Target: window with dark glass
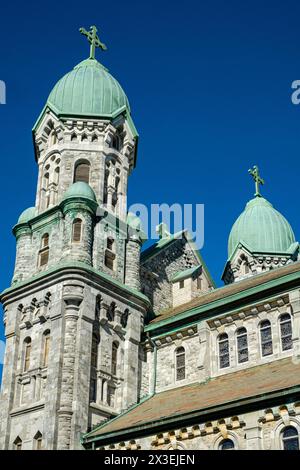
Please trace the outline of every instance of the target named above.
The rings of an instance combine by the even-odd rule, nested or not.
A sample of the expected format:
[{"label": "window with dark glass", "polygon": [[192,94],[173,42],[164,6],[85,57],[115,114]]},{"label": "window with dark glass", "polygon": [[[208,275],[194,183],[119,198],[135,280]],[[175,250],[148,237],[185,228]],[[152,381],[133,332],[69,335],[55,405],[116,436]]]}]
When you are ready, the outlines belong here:
[{"label": "window with dark glass", "polygon": [[246,328],[241,328],[237,330],[237,347],[238,359],[238,363],[242,363],[247,362],[249,358],[248,355],[248,343],[247,332]]},{"label": "window with dark glass", "polygon": [[39,252],[39,266],[41,267],[47,265],[49,260],[49,234],[45,234],[42,236],[41,243],[41,248]]},{"label": "window with dark glass", "polygon": [[228,336],[226,333],[220,335],[218,339],[219,351],[219,367],[222,368],[229,367],[230,365],[229,345],[229,341]]},{"label": "window with dark glass", "polygon": [[292,340],[292,325],[291,316],[288,314],[282,314],[280,318],[280,328],[281,338],[282,350],[284,351],[292,349],[293,345]]},{"label": "window with dark glass", "polygon": [[81,241],[82,225],[82,220],[80,219],[75,219],[73,223],[73,231],[72,238],[73,242],[79,242]]},{"label": "window with dark glass", "polygon": [[299,450],[299,437],[298,432],[296,428],[292,426],[287,426],[282,432],[282,441],[283,449],[286,450]]},{"label": "window with dark glass", "polygon": [[176,379],[177,381],[186,379],[185,378],[185,350],[183,347],[179,347],[176,351]]},{"label": "window with dark glass", "polygon": [[235,448],[234,443],[231,439],[224,439],[219,445],[219,450],[233,450]]},{"label": "window with dark glass", "polygon": [[273,354],[272,333],[270,320],[266,320],[261,322],[260,326],[261,344],[262,356],[267,356]]},{"label": "window with dark glass", "polygon": [[117,368],[118,350],[118,344],[115,342],[113,342],[112,347],[112,356],[111,371],[112,375],[116,375],[117,373]]}]

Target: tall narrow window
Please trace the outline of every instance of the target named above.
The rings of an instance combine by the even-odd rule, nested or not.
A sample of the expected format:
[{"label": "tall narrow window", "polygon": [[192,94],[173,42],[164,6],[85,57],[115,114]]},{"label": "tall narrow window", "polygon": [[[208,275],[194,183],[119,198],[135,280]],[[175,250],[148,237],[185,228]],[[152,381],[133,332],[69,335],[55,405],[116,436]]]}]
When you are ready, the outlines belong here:
[{"label": "tall narrow window", "polygon": [[176,351],[176,379],[177,381],[186,379],[185,378],[185,351],[184,347],[179,347]]},{"label": "tall narrow window", "polygon": [[94,403],[97,401],[97,381],[96,377],[92,377],[91,379],[90,396],[90,401]]},{"label": "tall narrow window", "polygon": [[50,332],[48,331],[44,333],[43,338],[44,343],[43,344],[43,356],[42,365],[43,367],[47,367],[48,365],[49,354],[50,338]]},{"label": "tall narrow window", "polygon": [[39,252],[39,266],[41,267],[47,265],[49,260],[49,236],[48,234],[44,234],[41,241],[41,248]]},{"label": "tall narrow window", "polygon": [[42,443],[43,439],[42,438],[42,434],[39,432],[37,432],[34,438],[34,444],[35,450],[41,450],[42,448]]},{"label": "tall narrow window", "polygon": [[292,323],[290,314],[282,314],[280,318],[280,328],[281,338],[282,350],[284,351],[292,349],[293,345],[292,340]]},{"label": "tall narrow window", "polygon": [[243,363],[248,361],[248,343],[247,332],[246,328],[241,328],[237,330],[237,345],[238,359],[238,363]]},{"label": "tall narrow window", "polygon": [[89,183],[90,168],[90,164],[87,162],[83,162],[79,163],[75,166],[74,181],[75,182],[82,182]]},{"label": "tall narrow window", "polygon": [[115,260],[116,256],[114,251],[115,243],[114,239],[112,237],[108,237],[107,240],[107,248],[105,251],[105,258],[104,263],[105,261],[105,266],[109,268],[110,270],[114,270],[115,266]]},{"label": "tall narrow window", "polygon": [[98,339],[96,335],[93,335],[92,342],[91,362],[91,367],[97,369],[98,365]]},{"label": "tall narrow window", "polygon": [[29,370],[30,366],[31,346],[31,339],[29,338],[27,338],[24,343],[24,364],[23,368],[24,372],[28,370]]},{"label": "tall narrow window", "polygon": [[219,353],[219,367],[222,368],[229,367],[230,365],[229,344],[228,335],[225,333],[220,335],[218,339]]},{"label": "tall narrow window", "polygon": [[82,227],[82,220],[80,219],[75,219],[73,223],[73,231],[72,238],[73,242],[79,242],[81,241]]},{"label": "tall narrow window", "polygon": [[299,437],[298,432],[296,428],[292,426],[287,426],[282,432],[282,446],[284,450],[299,450]]},{"label": "tall narrow window", "polygon": [[235,446],[234,447],[234,442],[230,439],[224,439],[219,445],[219,450],[234,450]]},{"label": "tall narrow window", "polygon": [[107,404],[112,407],[116,406],[115,405],[115,387],[111,386],[108,386],[107,391]]},{"label": "tall narrow window", "polygon": [[112,356],[111,371],[112,375],[116,375],[117,373],[117,369],[118,351],[118,347],[119,347],[118,343],[114,342],[113,341],[112,348]]},{"label": "tall narrow window", "polygon": [[272,333],[270,320],[265,320],[261,322],[260,326],[261,344],[262,356],[267,356],[273,354]]},{"label": "tall narrow window", "polygon": [[22,439],[21,441],[20,437],[17,437],[14,442],[14,449],[17,450],[22,450]]}]

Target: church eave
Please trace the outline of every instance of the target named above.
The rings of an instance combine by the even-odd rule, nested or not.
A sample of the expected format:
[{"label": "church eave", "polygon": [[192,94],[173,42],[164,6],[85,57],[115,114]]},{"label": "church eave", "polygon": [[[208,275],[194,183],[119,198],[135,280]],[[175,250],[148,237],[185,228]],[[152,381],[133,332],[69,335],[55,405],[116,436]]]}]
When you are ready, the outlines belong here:
[{"label": "church eave", "polygon": [[[157,317],[145,327],[145,331],[152,335],[157,335],[164,332],[169,331],[176,327],[185,325],[194,321],[205,320],[221,314],[223,312],[229,314],[235,311],[240,310],[258,300],[266,300],[272,296],[286,291],[291,288],[300,287],[300,262],[296,262],[291,265],[274,270],[269,273],[258,274],[254,277],[246,279],[230,285],[219,288],[211,293],[207,294],[207,302],[200,304],[201,300],[205,298],[205,295],[193,300],[193,307],[188,304],[182,306],[182,311],[170,315],[164,318],[164,313],[161,314],[161,320]],[[215,300],[210,300],[211,294],[220,296]],[[233,286],[238,290],[230,295]],[[257,282],[257,285],[251,286],[251,281]],[[250,286],[246,287],[250,280]],[[199,305],[195,304],[198,300]],[[258,284],[257,280],[262,282]]]}]

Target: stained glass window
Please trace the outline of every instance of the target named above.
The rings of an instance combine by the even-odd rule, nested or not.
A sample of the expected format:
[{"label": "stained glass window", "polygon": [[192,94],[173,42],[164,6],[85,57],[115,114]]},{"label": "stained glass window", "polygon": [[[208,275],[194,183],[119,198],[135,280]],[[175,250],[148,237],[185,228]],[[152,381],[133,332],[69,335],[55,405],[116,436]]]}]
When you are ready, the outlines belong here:
[{"label": "stained glass window", "polygon": [[282,350],[284,351],[292,349],[293,346],[292,341],[292,325],[291,318],[289,314],[283,314],[280,318],[280,326],[281,336]]},{"label": "stained glass window", "polygon": [[179,347],[176,351],[176,380],[181,380],[185,379],[185,350],[183,347]]},{"label": "stained glass window", "polygon": [[288,426],[283,430],[282,435],[282,439],[283,449],[286,450],[299,450],[299,437],[297,429],[292,426]]},{"label": "stained glass window", "polygon": [[247,362],[249,358],[248,355],[248,343],[247,332],[246,328],[240,328],[237,332],[237,344],[238,358],[238,362],[241,363]]},{"label": "stained glass window", "polygon": [[261,342],[262,356],[267,356],[273,354],[272,333],[270,321],[266,320],[265,320],[261,322],[260,326]]},{"label": "stained glass window", "polygon": [[220,335],[218,340],[219,346],[219,364],[220,368],[230,367],[229,345],[228,335],[224,333]]}]

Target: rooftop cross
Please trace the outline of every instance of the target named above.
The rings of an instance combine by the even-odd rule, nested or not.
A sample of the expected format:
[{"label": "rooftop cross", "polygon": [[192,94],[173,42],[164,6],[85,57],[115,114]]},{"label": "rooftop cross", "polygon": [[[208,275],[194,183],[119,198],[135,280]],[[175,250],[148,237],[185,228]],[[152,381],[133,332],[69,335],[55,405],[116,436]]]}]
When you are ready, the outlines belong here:
[{"label": "rooftop cross", "polygon": [[248,171],[249,173],[253,178],[255,182],[255,196],[261,196],[260,192],[260,188],[259,185],[263,185],[265,183],[264,181],[259,174],[259,170],[257,166],[253,166],[253,169],[249,169]]},{"label": "rooftop cross", "polygon": [[85,28],[81,28],[79,29],[80,33],[86,36],[90,44],[90,59],[95,59],[95,53],[96,47],[98,47],[103,50],[107,50],[107,48],[105,44],[101,42],[97,34],[97,30],[96,26],[90,26],[90,31],[86,31],[86,29]]}]

